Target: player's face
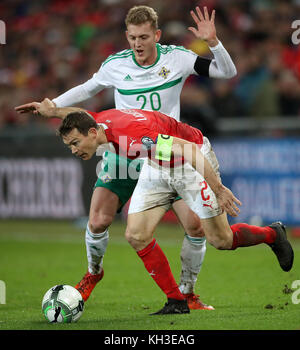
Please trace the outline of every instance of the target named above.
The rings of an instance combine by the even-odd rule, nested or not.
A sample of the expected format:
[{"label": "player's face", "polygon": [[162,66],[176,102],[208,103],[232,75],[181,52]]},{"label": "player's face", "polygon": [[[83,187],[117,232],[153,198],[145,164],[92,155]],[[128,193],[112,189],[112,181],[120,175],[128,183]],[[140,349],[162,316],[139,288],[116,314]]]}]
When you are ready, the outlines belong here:
[{"label": "player's face", "polygon": [[145,23],[138,25],[129,24],[126,32],[126,36],[130,46],[134,53],[137,62],[141,65],[150,65],[154,63],[156,59],[157,55],[156,44],[159,40],[161,35],[161,31],[153,29],[150,22],[145,22]]},{"label": "player's face", "polygon": [[93,155],[96,151],[98,146],[97,139],[97,129],[93,128],[89,129],[88,135],[84,135],[75,128],[68,134],[63,137],[63,142],[71,149],[72,153],[84,160],[89,160]]}]

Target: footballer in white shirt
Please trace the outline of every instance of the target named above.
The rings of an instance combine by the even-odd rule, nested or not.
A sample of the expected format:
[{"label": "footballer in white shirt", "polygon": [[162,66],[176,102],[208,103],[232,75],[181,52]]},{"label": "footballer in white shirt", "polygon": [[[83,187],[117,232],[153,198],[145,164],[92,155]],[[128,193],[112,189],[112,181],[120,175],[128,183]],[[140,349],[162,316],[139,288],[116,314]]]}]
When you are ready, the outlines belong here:
[{"label": "footballer in white shirt", "polygon": [[[159,111],[180,121],[180,96],[185,80],[192,74],[215,78],[230,79],[236,75],[236,68],[230,56],[217,36],[214,22],[215,16],[215,10],[210,14],[205,6],[202,12],[198,6],[195,11],[191,11],[191,15],[195,23],[195,27],[188,28],[196,37],[205,41],[211,50],[213,58],[209,59],[200,57],[192,51],[180,46],[160,44],[161,31],[158,27],[158,18],[156,12],[148,6],[135,6],[129,10],[125,21],[127,29],[126,36],[131,48],[109,56],[101,65],[99,70],[86,82],[73,88],[51,101],[58,107],[73,106],[94,96],[103,89],[114,88],[115,109],[141,109]],[[132,194],[138,179],[121,179],[115,176],[115,170],[122,166],[131,167],[131,161],[108,151],[103,154],[102,169],[99,174],[92,197],[88,223],[86,230],[86,243],[88,262],[88,270],[84,277],[76,286],[86,301],[95,286],[103,278],[103,257],[106,250],[109,238],[108,229],[118,211],[120,211]],[[173,204],[173,209],[185,231],[181,253],[182,268],[179,285],[180,290],[187,300],[190,309],[201,309],[214,310],[212,306],[204,304],[194,292],[195,284],[203,262],[206,250],[206,241],[199,217],[178,197]],[[15,108],[21,113],[32,110],[30,103]],[[142,163],[138,166],[137,171],[142,167]],[[114,169],[112,175],[109,169]]]}]

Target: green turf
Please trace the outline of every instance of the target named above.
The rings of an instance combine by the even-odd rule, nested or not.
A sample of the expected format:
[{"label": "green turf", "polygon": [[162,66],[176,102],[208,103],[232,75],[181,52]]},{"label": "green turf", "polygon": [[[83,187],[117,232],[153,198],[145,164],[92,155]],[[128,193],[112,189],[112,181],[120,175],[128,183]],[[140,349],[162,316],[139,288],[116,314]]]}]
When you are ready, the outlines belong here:
[{"label": "green turf", "polygon": [[[295,253],[295,263],[291,272],[286,273],[281,270],[271,250],[265,245],[228,251],[219,251],[208,245],[205,261],[198,279],[196,290],[204,301],[214,306],[216,311],[192,311],[187,315],[149,316],[149,313],[154,312],[161,308],[166,300],[163,294],[147,273],[142,263],[133,250],[124,239],[124,224],[115,222],[110,230],[110,243],[104,260],[105,276],[86,303],[83,317],[75,324],[47,324],[41,311],[41,301],[44,293],[55,284],[76,284],[86,270],[86,260],[83,230],[76,228],[71,222],[39,221],[10,221],[2,220],[0,224],[0,279],[6,283],[6,304],[0,304],[0,329],[11,330],[87,329],[108,330],[300,330],[300,304],[292,304],[291,283],[300,278],[300,241],[292,240]],[[175,277],[178,281],[180,272],[180,251],[182,239],[182,230],[176,226],[160,225],[156,237],[168,258]]]}]

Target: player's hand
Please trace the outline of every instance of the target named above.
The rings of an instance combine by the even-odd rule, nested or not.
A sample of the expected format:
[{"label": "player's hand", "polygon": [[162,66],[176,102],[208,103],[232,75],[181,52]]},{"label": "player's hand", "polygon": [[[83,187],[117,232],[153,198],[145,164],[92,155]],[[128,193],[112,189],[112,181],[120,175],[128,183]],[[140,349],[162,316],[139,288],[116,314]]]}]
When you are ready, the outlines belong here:
[{"label": "player's hand", "polygon": [[34,114],[38,114],[37,109],[40,105],[40,103],[38,102],[33,102],[29,103],[15,107],[15,111],[16,111],[21,114],[24,113],[33,112]]},{"label": "player's hand", "polygon": [[227,187],[223,186],[222,186],[221,190],[217,193],[216,194],[217,200],[222,210],[228,212],[226,213],[234,217],[237,217],[240,212],[240,209],[236,206],[238,205],[242,205],[242,204],[233,194]]},{"label": "player's hand", "polygon": [[49,113],[51,108],[55,108],[55,106],[56,106],[54,102],[47,98],[45,98],[41,103],[39,102],[33,102],[15,107],[15,110],[19,113],[24,113],[33,112],[33,114],[41,115],[45,117],[51,117],[50,113]]},{"label": "player's hand", "polygon": [[195,21],[196,27],[189,27],[188,30],[189,30],[198,38],[203,40],[207,42],[209,46],[216,46],[218,42],[218,40],[216,34],[216,30],[214,22],[215,18],[215,10],[212,11],[211,17],[209,17],[207,7],[204,7],[203,12],[203,14],[198,6],[197,5],[196,10],[196,14],[193,10],[190,12],[193,19]]},{"label": "player's hand", "polygon": [[51,99],[45,98],[39,105],[37,108],[37,112],[42,116],[46,117],[47,118],[53,117],[53,108],[57,107],[56,106],[55,103],[50,100]]}]

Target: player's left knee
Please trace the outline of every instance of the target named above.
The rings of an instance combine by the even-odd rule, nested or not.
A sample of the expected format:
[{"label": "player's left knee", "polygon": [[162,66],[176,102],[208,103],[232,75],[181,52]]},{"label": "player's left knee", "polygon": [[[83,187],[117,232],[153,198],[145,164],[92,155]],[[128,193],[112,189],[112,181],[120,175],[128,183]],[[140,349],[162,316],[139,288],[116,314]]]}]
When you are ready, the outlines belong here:
[{"label": "player's left knee", "polygon": [[90,227],[90,229],[95,233],[100,233],[105,231],[111,224],[113,220],[113,216],[112,215],[100,214],[96,213],[98,214],[90,215],[89,221]]},{"label": "player's left knee", "polygon": [[220,237],[216,237],[210,238],[207,239],[209,243],[217,249],[220,250],[230,250],[232,246],[232,240],[230,240],[230,238],[224,235],[225,236]]},{"label": "player's left knee", "polygon": [[197,215],[193,217],[192,220],[189,220],[188,223],[185,228],[185,232],[190,236],[193,237],[204,237],[205,235],[205,233],[200,220],[198,216]]},{"label": "player's left knee", "polygon": [[140,231],[138,227],[131,227],[127,226],[125,233],[125,237],[129,244],[137,251],[138,251],[145,248],[151,241],[153,236],[149,231],[149,233],[141,230]]}]

